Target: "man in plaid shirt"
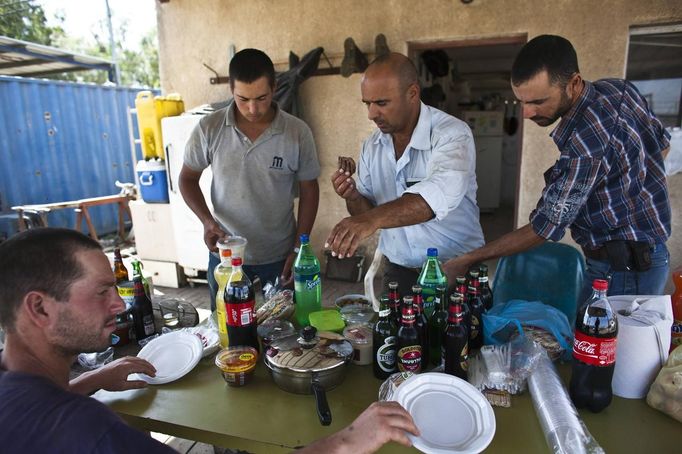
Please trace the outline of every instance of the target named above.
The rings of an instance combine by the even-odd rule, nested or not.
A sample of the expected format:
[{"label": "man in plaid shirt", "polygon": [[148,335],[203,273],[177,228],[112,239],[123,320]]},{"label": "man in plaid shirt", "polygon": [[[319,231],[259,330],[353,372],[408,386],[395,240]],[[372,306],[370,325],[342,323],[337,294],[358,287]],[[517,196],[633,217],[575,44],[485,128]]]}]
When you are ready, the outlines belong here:
[{"label": "man in plaid shirt", "polygon": [[591,82],[581,79],[575,50],[569,41],[559,36],[541,35],[528,42],[517,56],[512,68],[512,90],[523,105],[523,114],[540,126],[548,126],[561,119],[550,135],[560,151],[559,159],[544,175],[546,185],[527,225],[465,255],[448,261],[444,266],[450,280],[462,273],[471,265],[486,260],[527,250],[547,240],[560,241],[568,227],[586,256],[587,272],[581,301],[589,296],[593,278],[610,279],[609,295],[628,294],[662,294],[669,272],[669,254],[665,243],[670,234],[670,208],[663,163],[663,158],[669,146],[669,135],[649,108],[645,100],[631,83],[620,79],[607,79]]}]

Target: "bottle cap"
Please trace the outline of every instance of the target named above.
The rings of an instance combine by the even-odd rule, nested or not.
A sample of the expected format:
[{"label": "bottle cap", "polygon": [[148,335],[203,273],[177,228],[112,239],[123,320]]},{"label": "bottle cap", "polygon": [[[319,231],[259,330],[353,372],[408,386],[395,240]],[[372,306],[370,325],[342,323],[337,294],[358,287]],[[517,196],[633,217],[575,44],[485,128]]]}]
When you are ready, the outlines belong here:
[{"label": "bottle cap", "polygon": [[231,261],[232,266],[241,266],[242,264],[242,258],[240,257],[233,257]]},{"label": "bottle cap", "polygon": [[305,243],[309,242],[309,234],[308,234],[305,233],[300,235],[300,239],[301,243]]},{"label": "bottle cap", "polygon": [[220,249],[220,256],[223,257],[230,257],[232,256],[232,252],[231,249]]},{"label": "bottle cap", "polygon": [[608,281],[601,279],[595,279],[593,282],[593,289],[600,291],[604,291],[608,290]]},{"label": "bottle cap", "polygon": [[438,255],[438,249],[436,248],[428,248],[427,251],[427,257],[437,257]]}]

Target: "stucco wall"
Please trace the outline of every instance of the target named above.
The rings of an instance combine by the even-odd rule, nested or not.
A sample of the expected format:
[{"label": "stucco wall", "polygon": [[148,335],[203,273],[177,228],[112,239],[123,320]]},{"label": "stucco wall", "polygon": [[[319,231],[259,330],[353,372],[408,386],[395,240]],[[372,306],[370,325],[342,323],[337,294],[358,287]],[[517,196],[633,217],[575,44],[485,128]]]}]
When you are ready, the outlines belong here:
[{"label": "stucco wall", "polygon": [[[597,3],[589,0],[522,1],[476,0],[466,5],[457,0],[425,0],[417,2],[402,0],[250,0],[171,0],[157,6],[162,87],[165,92],[181,92],[188,106],[225,99],[230,93],[227,85],[209,85],[211,72],[204,67],[203,62],[225,76],[227,72],[229,45],[235,45],[237,50],[252,46],[264,50],[281,69],[285,69],[289,50],[300,55],[320,45],[336,65],[340,62],[345,38],[351,35],[364,52],[373,53],[375,34],[384,33],[392,50],[407,53],[408,42],[487,38],[524,35],[531,37],[545,33],[559,34],[571,40],[577,50],[582,74],[588,80],[606,77],[622,77],[624,73],[629,26],[682,22],[682,9],[678,0],[605,0]],[[330,229],[345,213],[345,207],[332,191],[329,180],[339,154],[357,156],[362,138],[373,128],[366,118],[364,106],[360,102],[359,75],[346,79],[340,76],[317,76],[305,82],[300,93],[305,117],[314,132],[322,164],[321,191],[322,197],[313,237],[314,245],[320,247]],[[518,224],[525,223],[543,187],[542,173],[559,156],[549,136],[550,128],[541,128],[527,121],[523,125],[523,151],[520,168]],[[673,205],[674,233],[669,243],[674,267],[682,265],[681,211],[682,175],[676,175],[669,182]]]}]

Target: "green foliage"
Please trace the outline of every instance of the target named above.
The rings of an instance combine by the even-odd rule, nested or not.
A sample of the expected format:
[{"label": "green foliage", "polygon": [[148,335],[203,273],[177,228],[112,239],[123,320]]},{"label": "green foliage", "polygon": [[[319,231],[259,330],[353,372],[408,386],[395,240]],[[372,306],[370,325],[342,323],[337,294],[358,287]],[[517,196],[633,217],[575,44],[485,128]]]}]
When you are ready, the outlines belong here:
[{"label": "green foliage", "polygon": [[16,39],[47,45],[51,45],[53,35],[63,33],[62,27],[51,27],[46,25],[46,20],[45,13],[42,6],[34,4],[33,0],[0,0],[0,35]]},{"label": "green foliage", "polygon": [[[91,56],[111,59],[107,27],[104,18],[95,25],[90,39],[77,38],[67,35],[61,26],[48,26],[44,11],[41,6],[33,4],[33,0],[0,0],[0,34],[12,38],[48,45]],[[158,65],[158,50],[156,29],[152,29],[141,40],[137,49],[131,49],[124,45],[127,32],[127,22],[122,22],[114,32],[114,38],[119,66],[121,84],[125,86],[138,86],[158,88],[160,84]],[[108,81],[108,72],[100,70],[87,70],[43,76],[54,79],[102,84]],[[63,17],[56,16],[57,23],[63,23]]]}]

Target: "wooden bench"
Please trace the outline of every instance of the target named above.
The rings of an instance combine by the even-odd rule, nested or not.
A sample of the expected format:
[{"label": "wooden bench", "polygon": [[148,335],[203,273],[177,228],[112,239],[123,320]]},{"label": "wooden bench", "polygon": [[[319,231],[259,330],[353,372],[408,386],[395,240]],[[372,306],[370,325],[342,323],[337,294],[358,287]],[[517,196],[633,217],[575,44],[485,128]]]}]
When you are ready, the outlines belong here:
[{"label": "wooden bench", "polygon": [[18,216],[18,223],[20,231],[26,230],[28,227],[26,220],[33,215],[33,219],[37,219],[37,226],[48,227],[47,214],[51,212],[62,209],[73,209],[76,214],[76,220],[74,229],[79,230],[84,219],[88,228],[89,236],[98,241],[98,237],[88,210],[90,207],[103,205],[114,204],[118,204],[118,235],[123,239],[125,234],[124,212],[132,222],[131,212],[128,204],[130,200],[134,200],[133,196],[114,195],[97,197],[78,200],[43,204],[13,206],[12,210],[16,211]]}]

